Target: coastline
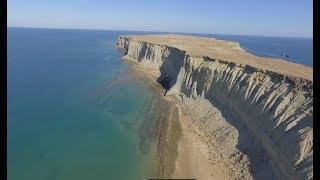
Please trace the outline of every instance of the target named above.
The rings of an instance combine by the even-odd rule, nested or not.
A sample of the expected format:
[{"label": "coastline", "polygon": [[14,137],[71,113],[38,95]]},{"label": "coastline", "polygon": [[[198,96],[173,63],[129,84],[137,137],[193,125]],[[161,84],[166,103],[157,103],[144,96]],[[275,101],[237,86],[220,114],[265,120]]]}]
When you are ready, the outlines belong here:
[{"label": "coastline", "polygon": [[[145,65],[142,65],[134,60],[127,58],[122,58],[125,63],[128,64],[129,68],[134,75],[141,79],[142,78],[151,85],[152,89],[157,93],[158,93],[164,104],[160,105],[160,117],[158,120],[162,127],[169,119],[173,120],[176,119],[177,123],[172,123],[170,129],[167,125],[164,129],[159,127],[157,131],[162,131],[162,136],[159,136],[159,141],[158,152],[157,157],[160,163],[155,165],[157,170],[158,171],[153,173],[159,178],[188,178],[205,179],[209,178],[220,179],[231,179],[228,170],[222,162],[227,160],[222,159],[219,157],[219,153],[214,151],[214,150],[210,145],[204,134],[192,123],[191,119],[183,109],[183,102],[180,100],[170,95],[164,96],[165,90],[156,80],[159,75],[156,69]],[[166,139],[170,137],[167,130],[171,130],[174,129],[171,133],[176,135],[170,140]],[[169,117],[168,119],[161,117],[161,114]],[[160,146],[172,147],[168,149],[164,149]],[[172,116],[177,118],[169,118]],[[163,131],[167,131],[164,134]]]},{"label": "coastline", "polygon": [[181,126],[179,120],[179,114],[180,109],[174,101],[164,96],[165,91],[160,84],[156,81],[157,73],[156,69],[149,68],[145,69],[136,62],[129,59],[122,58],[124,62],[128,65],[129,70],[132,75],[137,78],[144,81],[149,84],[151,89],[159,96],[159,104],[158,102],[159,110],[156,121],[157,125],[154,131],[156,131],[157,140],[155,150],[156,151],[155,156],[153,160],[154,167],[151,169],[155,169],[154,172],[151,172],[151,178],[171,178],[175,170],[175,163],[178,156],[177,148],[179,139],[181,135]]},{"label": "coastline", "polygon": [[[260,57],[244,52],[238,44],[234,42],[189,36],[173,35],[147,35],[143,36],[120,36],[116,46],[124,50],[124,59],[130,60],[136,63],[142,74],[152,74],[151,81],[159,83],[165,91],[164,98],[173,100],[179,110],[179,123],[182,128],[182,135],[177,144],[178,155],[174,167],[172,175],[180,177],[182,173],[192,177],[197,173],[197,163],[201,160],[200,156],[193,159],[191,154],[194,150],[208,158],[201,163],[201,169],[210,169],[211,165],[217,165],[213,170],[213,174],[206,174],[204,178],[221,175],[217,179],[312,179],[313,175],[313,125],[313,91],[312,68],[278,59]],[[222,174],[217,173],[215,171],[226,172],[224,178]],[[185,165],[194,164],[192,168]],[[192,132],[192,136],[188,136],[188,132]],[[184,122],[190,123],[187,127]],[[217,161],[212,163],[212,159]]]}]

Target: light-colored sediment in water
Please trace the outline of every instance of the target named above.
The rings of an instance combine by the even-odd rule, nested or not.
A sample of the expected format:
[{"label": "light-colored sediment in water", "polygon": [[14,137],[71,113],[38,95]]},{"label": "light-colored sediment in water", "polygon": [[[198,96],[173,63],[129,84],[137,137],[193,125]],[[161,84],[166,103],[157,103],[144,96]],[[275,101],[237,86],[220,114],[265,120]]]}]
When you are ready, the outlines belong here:
[{"label": "light-colored sediment in water", "polygon": [[[165,98],[176,105],[178,113],[179,124],[182,134],[177,145],[170,147],[170,152],[174,152],[176,146],[178,154],[170,158],[169,165],[174,160],[174,167],[166,171],[167,162],[163,162],[163,173],[159,177],[191,178],[202,179],[313,179],[313,69],[305,66],[278,59],[264,58],[247,53],[240,47],[239,43],[205,38],[177,35],[150,35],[146,36],[120,36],[117,46],[125,50],[124,59],[134,62],[140,66],[140,71],[146,74],[152,73],[153,81],[159,81],[166,90]],[[160,148],[163,155],[170,156],[165,148]],[[167,131],[163,135],[162,139],[170,138]],[[164,133],[166,128],[173,128],[173,126],[162,127]]]}]

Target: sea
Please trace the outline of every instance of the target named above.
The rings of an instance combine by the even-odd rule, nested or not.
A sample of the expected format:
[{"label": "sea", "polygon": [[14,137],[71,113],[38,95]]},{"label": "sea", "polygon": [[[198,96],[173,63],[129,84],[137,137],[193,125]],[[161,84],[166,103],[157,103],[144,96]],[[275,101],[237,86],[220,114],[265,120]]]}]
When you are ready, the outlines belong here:
[{"label": "sea", "polygon": [[[121,60],[121,52],[114,47],[119,35],[132,34],[162,34],[158,32],[116,31],[100,30],[53,29],[27,28],[9,28],[7,30],[7,175],[9,180],[78,180],[125,179],[136,180],[150,178],[157,142],[154,132],[157,114],[156,108],[158,95],[147,82],[134,76],[130,71],[128,65]],[[313,67],[313,38],[295,38],[202,34],[192,34],[192,35],[212,37],[219,39],[237,41],[246,51],[257,55],[284,59]],[[287,53],[290,57],[284,57],[281,53]]]}]

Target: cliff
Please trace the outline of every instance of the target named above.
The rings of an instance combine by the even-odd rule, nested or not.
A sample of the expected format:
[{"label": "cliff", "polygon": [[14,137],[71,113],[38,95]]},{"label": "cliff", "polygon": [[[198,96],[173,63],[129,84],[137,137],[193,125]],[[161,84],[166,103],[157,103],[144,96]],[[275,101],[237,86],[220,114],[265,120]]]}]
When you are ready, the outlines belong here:
[{"label": "cliff", "polygon": [[145,35],[143,36],[120,36],[117,45],[125,50],[125,58],[131,59],[159,71],[158,80],[167,91],[166,95],[171,95],[180,99],[184,105],[184,112],[190,116],[193,122],[206,136],[222,157],[229,160],[223,164],[234,174],[233,179],[251,178],[258,179],[268,176],[263,172],[270,169],[269,177],[274,177],[280,179],[313,179],[313,69],[305,66],[278,59],[259,57],[246,52],[235,42],[189,36],[175,35]]}]

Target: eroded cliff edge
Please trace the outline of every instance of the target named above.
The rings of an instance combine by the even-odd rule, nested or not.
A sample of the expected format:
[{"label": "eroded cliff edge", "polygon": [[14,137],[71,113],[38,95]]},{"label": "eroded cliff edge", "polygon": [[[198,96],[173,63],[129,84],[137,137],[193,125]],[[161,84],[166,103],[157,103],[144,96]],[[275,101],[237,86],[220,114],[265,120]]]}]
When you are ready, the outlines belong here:
[{"label": "eroded cliff edge", "polygon": [[276,59],[258,57],[244,51],[238,43],[234,42],[188,36],[174,35],[150,35],[148,36],[120,36],[117,45],[125,50],[125,58],[132,59],[160,71],[158,80],[167,90],[167,95],[172,95],[182,100],[185,106],[184,111],[191,116],[193,122],[206,136],[222,157],[229,160],[223,164],[231,171],[233,179],[249,178],[259,179],[267,175],[262,172],[266,169],[272,169],[272,176],[281,179],[313,179],[313,82],[312,78],[313,70],[309,67]]}]

